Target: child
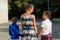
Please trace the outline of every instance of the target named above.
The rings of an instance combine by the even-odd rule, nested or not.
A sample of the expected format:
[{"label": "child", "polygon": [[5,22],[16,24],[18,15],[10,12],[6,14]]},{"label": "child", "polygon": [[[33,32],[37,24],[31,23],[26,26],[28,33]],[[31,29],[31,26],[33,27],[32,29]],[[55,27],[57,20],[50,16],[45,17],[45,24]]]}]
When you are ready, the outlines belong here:
[{"label": "child", "polygon": [[12,19],[12,23],[9,27],[9,33],[11,37],[11,40],[19,40],[19,26],[15,23],[17,23],[17,17],[13,17]]},{"label": "child", "polygon": [[24,35],[23,40],[34,40],[34,39],[36,36],[37,31],[36,22],[35,15],[32,14],[33,10],[34,10],[34,6],[31,4],[29,4],[28,6],[27,4],[26,11],[25,13],[21,15],[21,22],[23,34]]},{"label": "child", "polygon": [[42,28],[40,33],[38,37],[42,36],[41,37],[41,40],[52,40],[52,23],[49,19],[51,14],[49,11],[44,11],[43,16],[42,16],[44,20],[41,25],[41,29]]}]

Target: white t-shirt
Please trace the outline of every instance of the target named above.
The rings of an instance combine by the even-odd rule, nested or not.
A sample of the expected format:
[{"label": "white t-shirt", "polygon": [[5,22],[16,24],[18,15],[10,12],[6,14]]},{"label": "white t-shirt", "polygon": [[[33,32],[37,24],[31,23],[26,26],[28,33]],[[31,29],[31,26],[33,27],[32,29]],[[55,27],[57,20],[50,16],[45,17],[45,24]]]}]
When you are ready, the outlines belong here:
[{"label": "white t-shirt", "polygon": [[44,31],[43,35],[48,35],[46,34],[52,33],[52,22],[48,19],[47,19],[43,21],[41,25],[41,27],[45,28],[44,29]]}]

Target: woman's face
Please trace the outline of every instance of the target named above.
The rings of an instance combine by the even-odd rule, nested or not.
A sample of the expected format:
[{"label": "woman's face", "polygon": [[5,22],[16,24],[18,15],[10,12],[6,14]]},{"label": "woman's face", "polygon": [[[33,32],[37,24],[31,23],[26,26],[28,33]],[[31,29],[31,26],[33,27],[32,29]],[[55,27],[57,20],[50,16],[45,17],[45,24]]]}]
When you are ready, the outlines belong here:
[{"label": "woman's face", "polygon": [[30,8],[30,12],[31,14],[34,10],[34,7]]},{"label": "woman's face", "polygon": [[34,7],[31,7],[31,8],[27,10],[27,14],[31,14],[34,10]]}]

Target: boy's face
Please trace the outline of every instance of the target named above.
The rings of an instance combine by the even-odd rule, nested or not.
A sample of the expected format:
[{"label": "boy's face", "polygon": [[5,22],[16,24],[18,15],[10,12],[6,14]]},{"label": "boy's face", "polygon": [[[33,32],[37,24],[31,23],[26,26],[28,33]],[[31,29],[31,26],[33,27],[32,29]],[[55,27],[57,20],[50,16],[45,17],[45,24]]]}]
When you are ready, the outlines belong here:
[{"label": "boy's face", "polygon": [[44,20],[48,18],[48,17],[44,12],[42,16],[42,17]]}]

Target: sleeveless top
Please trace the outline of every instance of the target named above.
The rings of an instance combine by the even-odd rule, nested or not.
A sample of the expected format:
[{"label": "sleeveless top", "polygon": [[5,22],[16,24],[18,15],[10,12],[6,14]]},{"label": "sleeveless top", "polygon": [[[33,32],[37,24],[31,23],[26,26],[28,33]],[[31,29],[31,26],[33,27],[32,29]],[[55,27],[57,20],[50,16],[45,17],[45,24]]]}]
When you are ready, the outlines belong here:
[{"label": "sleeveless top", "polygon": [[27,36],[32,37],[36,37],[35,30],[33,26],[34,26],[33,22],[33,18],[34,14],[33,16],[32,14],[27,16],[23,15],[22,14],[22,18],[23,30],[23,34],[25,37],[29,37]]}]

